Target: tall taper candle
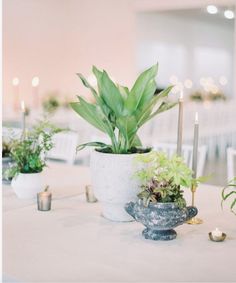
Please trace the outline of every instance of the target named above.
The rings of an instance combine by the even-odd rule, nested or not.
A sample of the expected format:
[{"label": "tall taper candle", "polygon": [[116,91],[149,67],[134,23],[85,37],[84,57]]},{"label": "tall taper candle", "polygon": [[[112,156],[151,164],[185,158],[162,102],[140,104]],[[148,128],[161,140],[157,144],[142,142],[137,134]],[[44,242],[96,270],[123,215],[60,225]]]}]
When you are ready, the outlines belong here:
[{"label": "tall taper candle", "polygon": [[177,155],[180,156],[181,156],[182,152],[182,141],[183,125],[183,91],[181,91],[179,99],[179,108],[178,123],[178,127],[177,144]]},{"label": "tall taper candle", "polygon": [[26,114],[25,111],[26,113],[25,109],[25,105],[24,101],[21,101],[21,105],[22,115],[22,138],[26,137],[25,136],[25,118]]},{"label": "tall taper candle", "polygon": [[193,174],[193,178],[196,178],[197,176],[197,170],[198,154],[198,142],[199,130],[198,113],[197,111],[195,114],[194,132],[193,151],[192,168]]},{"label": "tall taper candle", "polygon": [[33,77],[32,82],[32,96],[33,102],[33,106],[36,110],[39,106],[39,95],[38,91],[39,85],[39,78],[37,77]]},{"label": "tall taper candle", "polygon": [[15,77],[15,79],[14,77],[12,81],[13,91],[13,108],[15,112],[19,111],[20,107],[19,91],[19,82],[20,84],[19,78]]}]

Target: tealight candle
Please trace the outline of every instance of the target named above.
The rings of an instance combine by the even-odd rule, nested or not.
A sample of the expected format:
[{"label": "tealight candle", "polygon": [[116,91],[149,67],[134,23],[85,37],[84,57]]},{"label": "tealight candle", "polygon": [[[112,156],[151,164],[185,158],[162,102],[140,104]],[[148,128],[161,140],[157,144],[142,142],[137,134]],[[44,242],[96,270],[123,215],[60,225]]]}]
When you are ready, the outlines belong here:
[{"label": "tealight candle", "polygon": [[92,202],[97,202],[97,200],[93,192],[92,187],[91,185],[87,185],[85,188],[86,198],[87,202],[94,203]]},{"label": "tealight candle", "polygon": [[222,233],[217,227],[216,229],[212,231],[212,237],[215,239],[222,237]]},{"label": "tealight candle", "polygon": [[52,195],[51,193],[47,191],[48,187],[46,187],[45,191],[38,193],[37,196],[38,210],[41,211],[47,211],[51,210],[51,201]]},{"label": "tealight candle", "polygon": [[23,138],[25,134],[25,120],[26,112],[25,105],[24,101],[21,101],[21,105],[22,115],[22,134]]},{"label": "tealight candle", "polygon": [[32,92],[33,106],[36,108],[40,107],[39,106],[39,96],[38,92],[39,84],[39,79],[36,75],[34,78],[33,76],[32,83]]}]

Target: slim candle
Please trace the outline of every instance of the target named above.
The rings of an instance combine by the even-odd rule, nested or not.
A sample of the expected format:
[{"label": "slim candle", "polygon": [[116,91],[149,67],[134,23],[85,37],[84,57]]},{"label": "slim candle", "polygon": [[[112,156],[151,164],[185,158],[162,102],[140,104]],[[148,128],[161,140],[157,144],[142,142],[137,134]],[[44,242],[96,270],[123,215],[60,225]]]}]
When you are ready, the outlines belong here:
[{"label": "slim candle", "polygon": [[19,109],[19,102],[20,104],[19,97],[19,82],[20,84],[19,78],[15,77],[15,79],[14,77],[12,81],[13,91],[13,107],[15,112],[17,112]]},{"label": "slim candle", "polygon": [[177,155],[180,156],[181,156],[182,152],[182,141],[183,125],[183,91],[180,92],[179,103],[179,109],[178,122],[178,126],[177,143]]},{"label": "slim candle", "polygon": [[197,176],[197,170],[198,154],[198,142],[199,130],[198,113],[197,111],[195,114],[194,132],[193,151],[192,168],[193,174],[193,178],[196,178]]},{"label": "slim candle", "polygon": [[37,77],[33,77],[32,82],[32,96],[33,102],[33,106],[36,110],[39,106],[39,96],[38,92],[39,84],[39,78]]},{"label": "slim candle", "polygon": [[22,115],[22,135],[23,139],[25,135],[25,115],[26,117],[25,109],[25,105],[24,101],[21,101],[21,105]]}]

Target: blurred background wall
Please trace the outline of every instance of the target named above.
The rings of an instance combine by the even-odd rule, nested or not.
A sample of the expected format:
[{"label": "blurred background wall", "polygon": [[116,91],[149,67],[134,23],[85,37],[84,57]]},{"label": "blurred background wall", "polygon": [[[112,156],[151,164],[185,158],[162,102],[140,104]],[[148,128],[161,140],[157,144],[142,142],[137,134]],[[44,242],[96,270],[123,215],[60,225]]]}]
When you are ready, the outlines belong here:
[{"label": "blurred background wall", "polygon": [[171,76],[177,76],[179,80],[183,82],[188,79],[195,83],[195,87],[200,87],[199,82],[202,77],[210,77],[218,84],[221,77],[227,78],[227,83],[221,87],[227,96],[232,96],[234,68],[234,21],[230,21],[219,15],[213,17],[200,9],[196,10],[181,10],[166,12],[142,13],[138,14],[137,21],[137,31],[138,35],[137,52],[137,59],[139,70],[145,69],[158,59],[160,66],[158,80],[160,86],[164,87],[169,84]]},{"label": "blurred background wall", "polygon": [[4,0],[3,5],[3,66],[4,82],[3,89],[5,106],[13,97],[12,79],[17,76],[20,80],[19,89],[21,97],[27,101],[32,91],[31,81],[34,76],[38,76],[40,80],[40,95],[53,90],[58,90],[70,96],[74,96],[85,91],[74,73],[81,72],[88,76],[90,75],[92,64],[105,69],[117,80],[124,84],[128,84],[133,80],[135,72],[134,33],[134,22],[133,1],[127,0],[56,0]]}]

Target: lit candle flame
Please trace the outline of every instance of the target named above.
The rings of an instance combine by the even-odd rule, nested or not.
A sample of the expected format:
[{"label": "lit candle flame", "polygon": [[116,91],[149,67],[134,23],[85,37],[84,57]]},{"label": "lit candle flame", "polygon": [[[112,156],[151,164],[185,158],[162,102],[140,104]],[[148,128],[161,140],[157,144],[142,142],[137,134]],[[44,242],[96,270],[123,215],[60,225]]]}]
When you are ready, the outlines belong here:
[{"label": "lit candle flame", "polygon": [[195,115],[195,124],[197,124],[199,120],[198,117],[198,112],[196,112]]},{"label": "lit candle flame", "polygon": [[32,85],[33,87],[37,87],[39,84],[39,78],[37,77],[33,77],[32,81]]},{"label": "lit candle flame", "polygon": [[14,79],[13,77],[12,84],[14,86],[18,86],[20,81],[19,82],[19,78],[15,77]]},{"label": "lit candle flame", "polygon": [[183,100],[183,90],[181,90],[180,93],[179,100]]}]

